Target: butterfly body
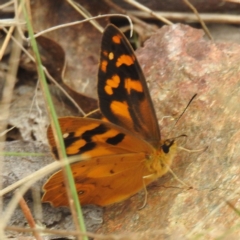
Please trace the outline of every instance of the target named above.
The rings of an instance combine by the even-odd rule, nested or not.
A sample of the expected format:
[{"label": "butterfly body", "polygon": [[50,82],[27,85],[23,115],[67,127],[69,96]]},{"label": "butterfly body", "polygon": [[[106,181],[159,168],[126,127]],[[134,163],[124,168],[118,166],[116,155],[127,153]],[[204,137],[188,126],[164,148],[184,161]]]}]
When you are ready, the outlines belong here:
[{"label": "butterfly body", "polygon": [[[67,156],[80,156],[79,161],[71,165],[72,170],[76,186],[81,204],[94,204],[103,206],[124,200],[144,188],[150,183],[167,172],[168,168],[174,158],[176,147],[174,140],[161,140],[159,127],[156,116],[148,90],[144,76],[132,49],[123,35],[115,26],[109,25],[104,32],[102,41],[98,80],[98,86],[99,106],[105,120],[90,119],[86,118],[68,117],[60,118],[59,121],[61,127],[66,149]],[[64,177],[61,170],[53,175],[44,186],[45,192],[43,198],[43,202],[49,202],[54,206],[68,206],[68,201],[64,183]],[[53,134],[50,127],[48,133],[49,142],[56,157],[58,156]]]}]

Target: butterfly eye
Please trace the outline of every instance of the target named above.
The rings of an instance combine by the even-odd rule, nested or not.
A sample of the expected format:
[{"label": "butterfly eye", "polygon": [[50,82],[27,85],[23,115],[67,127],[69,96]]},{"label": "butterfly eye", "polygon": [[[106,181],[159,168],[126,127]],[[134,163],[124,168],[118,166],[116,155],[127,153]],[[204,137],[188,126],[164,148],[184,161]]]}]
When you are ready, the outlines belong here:
[{"label": "butterfly eye", "polygon": [[167,153],[165,154],[169,153],[170,147],[174,144],[174,140],[167,140],[163,142],[165,143],[161,146],[164,153]]}]

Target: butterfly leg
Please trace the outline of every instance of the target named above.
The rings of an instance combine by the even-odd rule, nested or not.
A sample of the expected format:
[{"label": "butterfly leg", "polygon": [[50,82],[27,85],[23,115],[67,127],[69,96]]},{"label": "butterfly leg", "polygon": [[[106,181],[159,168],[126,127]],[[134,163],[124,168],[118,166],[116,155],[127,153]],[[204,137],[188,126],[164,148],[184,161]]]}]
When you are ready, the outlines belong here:
[{"label": "butterfly leg", "polygon": [[[151,175],[143,176],[143,189],[145,193],[145,196],[143,204],[139,209],[140,210],[144,208],[146,206],[147,202],[147,196],[148,194],[145,182],[144,180],[147,179],[153,179],[151,178],[156,179],[155,174],[149,174]],[[150,182],[148,181],[147,181],[148,183]]]},{"label": "butterfly leg", "polygon": [[189,185],[182,181],[172,170],[168,165],[166,165],[168,169],[168,170],[173,176],[177,181],[189,188]]}]

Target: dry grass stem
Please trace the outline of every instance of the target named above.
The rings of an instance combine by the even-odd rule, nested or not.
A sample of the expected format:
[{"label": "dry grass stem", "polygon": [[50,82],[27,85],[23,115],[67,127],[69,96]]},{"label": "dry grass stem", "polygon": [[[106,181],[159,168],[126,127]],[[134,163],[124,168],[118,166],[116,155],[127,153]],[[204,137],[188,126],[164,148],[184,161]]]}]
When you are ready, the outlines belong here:
[{"label": "dry grass stem", "polygon": [[134,16],[134,15],[127,13],[128,12],[124,9],[120,7],[116,4],[109,0],[104,0],[105,3],[109,6],[114,9],[118,12],[122,14],[126,14],[130,17],[132,21],[140,26],[141,26],[145,29],[149,29],[151,31],[155,31],[156,29],[155,27],[149,24],[148,24],[140,19],[140,18]]},{"label": "dry grass stem", "polygon": [[164,17],[159,14],[158,14],[150,9],[139,3],[135,1],[131,0],[123,0],[126,2],[136,7],[137,8],[138,8],[144,12],[147,12],[148,13],[157,19],[168,25],[172,25],[173,23]]},{"label": "dry grass stem", "polygon": [[205,23],[201,18],[201,17],[198,12],[196,8],[187,0],[183,0],[186,5],[192,10],[197,17],[202,27],[209,38],[209,39],[213,40],[213,38],[210,33],[210,32],[207,27]]},{"label": "dry grass stem", "polygon": [[[211,13],[200,13],[199,15],[204,22],[209,23],[217,23],[236,24],[240,24],[240,17],[239,15],[235,15]],[[189,22],[199,22],[199,21],[196,15],[192,13],[172,12],[163,12],[157,11],[156,13],[161,15],[173,21],[179,21],[188,23]],[[131,11],[127,11],[127,14],[130,14],[137,17],[144,19],[153,19],[153,18],[150,13],[140,11],[132,10]]]},{"label": "dry grass stem", "polygon": [[33,217],[29,208],[30,207],[28,207],[26,202],[22,196],[20,196],[20,199],[19,204],[26,219],[31,229],[32,227],[33,231],[33,235],[35,236],[36,240],[42,240],[41,236],[40,236],[39,232],[35,231],[36,225]]}]

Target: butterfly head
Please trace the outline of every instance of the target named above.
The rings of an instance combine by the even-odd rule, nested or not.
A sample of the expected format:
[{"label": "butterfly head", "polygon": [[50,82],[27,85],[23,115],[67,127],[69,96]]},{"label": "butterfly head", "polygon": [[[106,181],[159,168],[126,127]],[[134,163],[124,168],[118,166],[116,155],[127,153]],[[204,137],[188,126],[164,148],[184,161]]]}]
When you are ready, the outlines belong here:
[{"label": "butterfly head", "polygon": [[162,142],[161,146],[164,152],[167,153],[171,147],[172,146],[175,144],[176,139],[183,137],[185,137],[186,139],[187,135],[183,134],[180,135],[176,137],[167,139]]},{"label": "butterfly head", "polygon": [[163,162],[168,164],[170,163],[171,165],[171,162],[175,155],[177,146],[176,141],[177,138],[184,137],[188,137],[185,135],[182,135],[162,141],[160,146],[162,155],[163,155],[163,160],[164,158]]},{"label": "butterfly head", "polygon": [[175,139],[169,139],[165,140],[161,146],[162,150],[165,154],[168,154],[171,150],[171,149],[175,144]]},{"label": "butterfly head", "polygon": [[170,166],[172,162],[174,157],[175,157],[177,146],[175,139],[176,138],[170,138],[172,139],[167,139],[161,142],[161,148],[160,155],[161,157],[159,158],[162,166],[165,170],[166,165]]}]

